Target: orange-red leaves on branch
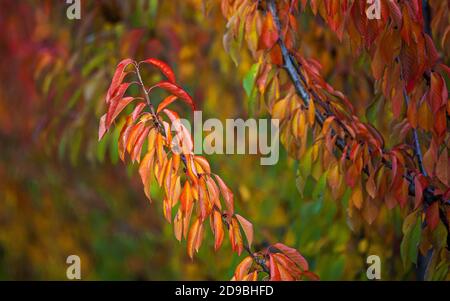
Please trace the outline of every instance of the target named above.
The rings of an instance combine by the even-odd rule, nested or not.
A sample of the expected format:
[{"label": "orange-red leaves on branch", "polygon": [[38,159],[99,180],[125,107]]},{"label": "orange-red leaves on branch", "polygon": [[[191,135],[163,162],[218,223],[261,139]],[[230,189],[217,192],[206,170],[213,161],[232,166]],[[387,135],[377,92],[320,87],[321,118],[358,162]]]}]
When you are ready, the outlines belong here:
[{"label": "orange-red leaves on branch", "polygon": [[[214,249],[218,250],[224,242],[224,225],[228,226],[228,233],[232,249],[240,255],[245,248],[241,232],[242,227],[250,250],[253,242],[254,232],[252,223],[240,215],[234,213],[234,204],[233,193],[219,176],[212,173],[210,164],[206,158],[194,155],[191,151],[193,147],[192,137],[180,120],[179,114],[166,108],[178,98],[187,103],[194,111],[194,102],[187,92],[175,84],[175,77],[172,70],[164,63],[155,59],[149,59],[142,62],[153,65],[160,69],[168,79],[154,85],[147,91],[142,91],[144,95],[156,88],[164,89],[171,94],[159,104],[156,114],[153,110],[143,111],[150,104],[143,102],[138,102],[131,113],[127,116],[119,135],[118,147],[120,159],[125,160],[125,153],[129,154],[132,161],[140,162],[139,171],[145,194],[151,201],[150,190],[153,179],[163,191],[164,197],[162,204],[164,217],[169,223],[173,222],[174,235],[179,242],[184,237],[187,241],[187,254],[191,259],[198,252],[203,240],[204,232],[204,222],[209,218],[212,231],[214,235]],[[236,269],[233,280],[258,280],[258,274],[266,270],[259,267],[264,261],[271,272],[271,280],[299,280],[302,272],[307,271],[308,265],[302,256],[294,250],[281,244],[273,245],[283,253],[271,254],[266,251],[245,258]],[[136,64],[132,59],[126,59],[118,65],[106,98],[108,112],[100,118],[99,139],[103,136],[117,117],[136,97],[124,96],[131,83],[121,83],[126,75],[125,68],[130,64]],[[190,150],[181,154],[175,151],[174,143],[177,138],[182,148]],[[273,44],[278,39],[273,36],[263,38]],[[141,162],[141,155],[145,141],[148,142]],[[310,123],[315,108],[310,106]],[[222,211],[221,195],[227,210]],[[136,70],[139,81],[141,80],[138,65]],[[173,219],[172,212],[176,207],[177,211]],[[139,82],[140,88],[145,89],[144,84]],[[166,118],[158,113],[164,112]],[[260,260],[255,261],[256,255]],[[172,129],[176,134],[172,135]],[[266,260],[268,254],[270,259]]]},{"label": "orange-red leaves on branch", "polygon": [[164,62],[157,59],[151,58],[149,58],[139,63],[145,63],[150,64],[158,68],[167,78],[171,83],[175,83],[176,82],[175,75],[172,69]]}]

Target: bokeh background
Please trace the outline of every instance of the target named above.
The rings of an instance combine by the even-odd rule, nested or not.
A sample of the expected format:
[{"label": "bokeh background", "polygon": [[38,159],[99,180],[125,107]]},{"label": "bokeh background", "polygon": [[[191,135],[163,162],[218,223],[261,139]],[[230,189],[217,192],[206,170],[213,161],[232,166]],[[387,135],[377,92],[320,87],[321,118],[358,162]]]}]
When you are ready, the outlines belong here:
[{"label": "bokeh background", "polygon": [[[69,20],[66,15],[68,5],[63,1],[0,0],[0,189],[0,280],[66,279],[67,255],[75,254],[81,256],[82,280],[226,280],[231,278],[235,267],[242,258],[231,252],[228,242],[216,254],[213,250],[213,241],[209,235],[193,262],[187,257],[185,242],[179,244],[173,235],[171,226],[164,221],[158,190],[153,191],[155,201],[150,205],[143,192],[136,166],[122,163],[117,154],[117,129],[99,143],[97,138],[99,117],[105,112],[104,97],[116,65],[123,58],[130,57],[138,60],[153,57],[166,61],[173,67],[179,81],[194,98],[204,117],[229,118],[264,116],[258,99],[248,99],[241,82],[253,63],[244,48],[236,56],[240,63],[237,67],[223,48],[223,35],[226,29],[226,22],[220,11],[220,1],[182,0],[167,1],[149,0],[120,1],[116,0],[82,1],[81,20]],[[311,262],[311,270],[325,280],[365,280],[366,258],[373,253],[382,258],[382,278],[387,280],[414,279],[414,267],[402,264],[400,257],[401,228],[402,220],[397,210],[388,211],[382,208],[379,216],[373,225],[350,229],[346,219],[346,199],[331,202],[326,186],[308,177],[306,191],[302,197],[297,190],[296,174],[303,163],[289,158],[281,147],[280,162],[273,166],[260,166],[258,156],[242,155],[221,155],[209,156],[213,169],[223,177],[234,192],[237,208],[255,224],[257,243],[280,242],[296,247]],[[366,55],[354,57],[348,44],[338,42],[337,38],[308,12],[302,20],[304,52],[322,63],[326,77],[334,86],[360,102],[359,108],[367,107],[374,99],[373,83]],[[383,131],[393,116],[379,117],[374,107],[369,115],[359,112]],[[147,81],[156,80],[159,74],[148,74]],[[182,105],[177,111],[186,110]]]}]

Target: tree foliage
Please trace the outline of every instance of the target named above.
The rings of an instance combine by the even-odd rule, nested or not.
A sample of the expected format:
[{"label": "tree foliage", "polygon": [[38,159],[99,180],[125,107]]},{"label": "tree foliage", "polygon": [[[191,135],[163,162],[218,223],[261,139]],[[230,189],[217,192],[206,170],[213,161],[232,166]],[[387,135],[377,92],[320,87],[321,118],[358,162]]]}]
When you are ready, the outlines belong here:
[{"label": "tree foliage", "polygon": [[[82,1],[81,20],[67,20],[65,1],[3,1],[0,5],[0,54],[4,61],[0,66],[0,209],[0,279],[62,279],[66,266],[63,259],[69,254],[78,253],[83,261],[83,279],[232,279],[317,279],[367,280],[365,260],[372,253],[381,256],[383,279],[449,279],[448,226],[449,213],[448,164],[449,2],[440,0],[381,0],[381,19],[367,20],[365,1],[337,0],[242,0],[124,1],[114,0]],[[189,168],[170,151],[170,138],[161,133],[179,117],[189,118],[192,105],[209,117],[220,118],[272,117],[281,119],[281,141],[284,146],[277,166],[260,167],[255,156],[191,156]],[[153,115],[142,88],[144,84],[157,83],[150,93]],[[147,134],[157,141],[162,160],[152,150]],[[149,59],[139,64],[140,84],[134,59],[116,65],[124,58]],[[192,205],[191,222],[187,224],[187,203]],[[200,205],[197,184],[207,200]],[[151,207],[144,200],[146,195],[156,201]],[[135,164],[120,164],[128,156]],[[201,181],[194,182],[199,169],[201,174]],[[165,177],[168,164],[172,177]]]},{"label": "tree foliage", "polygon": [[[308,160],[320,162],[321,173],[327,173],[327,181],[335,199],[342,198],[347,188],[351,189],[348,210],[350,222],[353,226],[363,219],[370,224],[376,219],[379,206],[383,203],[391,209],[399,205],[413,223],[403,226],[402,255],[415,263],[417,259],[409,256],[407,249],[418,247],[421,255],[426,255],[429,249],[433,249],[432,268],[448,265],[449,199],[449,186],[448,139],[447,122],[449,111],[448,92],[444,77],[450,70],[448,66],[443,64],[431,36],[429,20],[424,17],[424,11],[430,9],[426,1],[381,1],[381,19],[373,21],[366,17],[367,5],[362,1],[306,1],[222,1],[222,11],[229,21],[224,43],[231,56],[244,40],[260,69],[255,76],[255,82],[271,116],[281,119],[283,129],[282,140],[291,155],[302,161],[308,153]],[[330,27],[340,41],[347,40],[357,56],[364,50],[369,56],[376,89],[388,102],[394,118],[398,121],[393,129],[399,132],[400,138],[397,143],[387,146],[384,137],[374,126],[358,117],[352,102],[341,92],[332,87],[321,75],[321,63],[305,57],[299,49],[297,37],[300,31],[297,17],[307,6]],[[448,3],[442,2],[435,7],[447,12],[434,20],[436,31],[442,32],[449,29],[447,24],[439,18],[448,18]],[[415,236],[415,244],[409,243],[418,215],[418,208],[423,212],[423,224],[420,237]],[[439,238],[435,238],[435,231],[438,226],[442,228]],[[447,35],[443,36],[441,44],[445,46]],[[300,173],[302,183],[307,174]],[[284,76],[282,68],[286,70],[288,77]],[[424,144],[428,146],[422,156]],[[308,143],[310,136],[314,143]]]}]

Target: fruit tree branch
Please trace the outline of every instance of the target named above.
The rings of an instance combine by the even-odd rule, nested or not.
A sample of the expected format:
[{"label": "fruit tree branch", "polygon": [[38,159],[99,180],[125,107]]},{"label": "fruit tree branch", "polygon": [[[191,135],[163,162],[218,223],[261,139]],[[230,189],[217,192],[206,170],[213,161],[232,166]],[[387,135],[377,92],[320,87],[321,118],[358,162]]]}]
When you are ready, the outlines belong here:
[{"label": "fruit tree branch", "polygon": [[[296,68],[293,58],[288,50],[281,34],[281,24],[275,3],[273,0],[268,0],[267,3],[278,32],[278,44],[280,48],[284,63],[284,68],[293,82],[296,91],[306,106],[308,106],[311,99],[306,86],[306,83],[302,84],[300,72]],[[423,194],[424,203],[428,205],[440,200],[443,196],[435,196],[433,187],[428,186],[424,189]],[[415,192],[414,173],[407,171],[404,176],[409,183],[409,187],[408,191],[410,196],[415,196]],[[336,145],[342,152],[346,145],[345,140],[337,136]],[[317,123],[322,126],[325,118],[316,110],[315,115]],[[382,160],[383,164],[388,168],[392,168],[392,163],[386,160]],[[448,225],[448,221],[442,220],[444,225]],[[364,169],[364,173],[368,173],[367,169]]]}]

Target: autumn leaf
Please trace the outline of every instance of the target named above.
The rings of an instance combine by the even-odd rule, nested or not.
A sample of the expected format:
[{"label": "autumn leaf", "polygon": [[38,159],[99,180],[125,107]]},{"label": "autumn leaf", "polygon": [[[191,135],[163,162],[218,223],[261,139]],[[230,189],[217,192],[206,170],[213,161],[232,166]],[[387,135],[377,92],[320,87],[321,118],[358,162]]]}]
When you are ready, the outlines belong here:
[{"label": "autumn leaf", "polygon": [[145,63],[150,64],[158,68],[167,78],[170,82],[174,84],[176,82],[175,75],[172,69],[164,62],[160,60],[152,58],[149,58],[139,63]]},{"label": "autumn leaf", "polygon": [[246,236],[249,248],[251,248],[253,241],[253,227],[252,223],[251,223],[243,217],[238,214],[235,214],[235,215],[241,226]]}]

